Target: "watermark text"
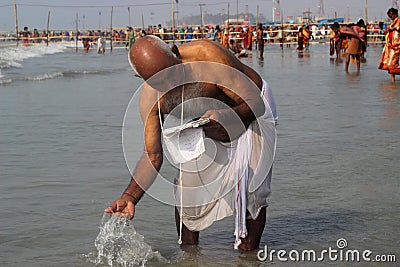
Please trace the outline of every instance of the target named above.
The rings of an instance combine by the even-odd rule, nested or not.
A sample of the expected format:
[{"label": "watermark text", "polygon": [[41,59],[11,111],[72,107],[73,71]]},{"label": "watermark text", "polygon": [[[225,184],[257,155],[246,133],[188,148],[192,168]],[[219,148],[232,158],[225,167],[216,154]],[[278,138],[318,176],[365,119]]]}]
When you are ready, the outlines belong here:
[{"label": "watermark text", "polygon": [[257,256],[258,260],[263,261],[268,261],[272,262],[276,260],[282,262],[315,262],[330,261],[337,262],[335,261],[346,262],[396,262],[396,254],[375,254],[370,250],[347,249],[347,241],[343,238],[339,238],[336,243],[336,247],[332,248],[324,249],[320,251],[316,251],[312,249],[298,250],[293,249],[289,251],[281,249],[282,250],[277,250],[273,249],[269,250],[266,244],[263,249],[258,251]]}]

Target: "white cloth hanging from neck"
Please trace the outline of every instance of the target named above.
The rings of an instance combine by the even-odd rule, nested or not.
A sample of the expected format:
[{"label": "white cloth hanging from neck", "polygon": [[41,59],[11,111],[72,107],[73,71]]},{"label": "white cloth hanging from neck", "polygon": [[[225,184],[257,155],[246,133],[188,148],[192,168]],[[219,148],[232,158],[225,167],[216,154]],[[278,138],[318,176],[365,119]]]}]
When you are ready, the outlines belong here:
[{"label": "white cloth hanging from neck", "polygon": [[168,129],[164,129],[163,133],[164,137],[164,143],[168,151],[169,156],[175,164],[180,163],[184,163],[194,159],[198,157],[205,151],[204,140],[204,133],[202,128],[188,128],[184,129],[180,126],[176,126]]}]

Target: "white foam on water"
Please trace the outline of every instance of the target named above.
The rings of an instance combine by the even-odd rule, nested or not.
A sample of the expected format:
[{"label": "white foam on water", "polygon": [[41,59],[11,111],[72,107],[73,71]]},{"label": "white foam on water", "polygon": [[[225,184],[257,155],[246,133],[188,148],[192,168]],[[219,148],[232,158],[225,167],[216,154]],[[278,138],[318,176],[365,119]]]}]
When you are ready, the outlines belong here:
[{"label": "white foam on water", "polygon": [[27,59],[37,57],[41,57],[45,55],[53,54],[62,52],[65,50],[65,46],[58,44],[54,44],[47,46],[42,45],[34,46],[28,46],[8,47],[0,49],[0,69],[13,67],[18,68],[22,67],[21,62]]},{"label": "white foam on water", "polygon": [[10,79],[1,79],[0,77],[0,85],[3,85],[12,83],[12,80]]},{"label": "white foam on water", "polygon": [[29,77],[25,78],[28,80],[35,81],[40,81],[44,80],[51,79],[58,77],[63,76],[63,72],[55,72],[53,73],[47,73],[40,75]]},{"label": "white foam on water", "polygon": [[125,217],[117,216],[113,216],[107,220],[109,216],[108,214],[104,214],[100,228],[100,231],[94,243],[97,251],[84,255],[87,260],[97,266],[144,266],[148,262],[168,262],[158,251],[154,251],[144,240],[143,236],[137,233],[131,221]]},{"label": "white foam on water", "polygon": [[0,85],[2,85],[12,83],[12,80],[10,79],[5,79],[5,77],[2,73],[1,67],[0,69]]}]

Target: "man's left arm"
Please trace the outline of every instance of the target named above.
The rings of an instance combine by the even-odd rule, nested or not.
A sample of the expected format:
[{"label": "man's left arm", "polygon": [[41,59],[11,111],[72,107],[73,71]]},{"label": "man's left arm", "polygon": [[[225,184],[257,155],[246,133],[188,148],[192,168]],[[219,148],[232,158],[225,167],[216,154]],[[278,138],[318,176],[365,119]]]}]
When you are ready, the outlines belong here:
[{"label": "man's left arm", "polygon": [[265,111],[265,107],[262,99],[260,95],[261,91],[251,80],[246,77],[239,76],[231,81],[232,86],[229,88],[223,86],[219,86],[219,89],[233,101],[237,104],[230,108],[215,110],[209,110],[202,116],[210,118],[211,121],[218,122],[213,124],[207,125],[204,128],[206,134],[215,139],[220,140],[221,138],[215,138],[216,133],[225,132],[221,141],[226,141],[234,139],[240,136],[251,123],[259,116],[263,115]]}]

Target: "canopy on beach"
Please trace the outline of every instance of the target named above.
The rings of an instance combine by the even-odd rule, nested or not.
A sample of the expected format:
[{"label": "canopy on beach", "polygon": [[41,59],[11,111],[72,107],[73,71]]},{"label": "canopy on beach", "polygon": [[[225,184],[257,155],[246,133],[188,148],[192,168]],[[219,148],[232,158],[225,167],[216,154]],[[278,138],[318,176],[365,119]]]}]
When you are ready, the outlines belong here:
[{"label": "canopy on beach", "polygon": [[334,23],[336,22],[341,23],[345,22],[345,18],[337,18],[333,19],[321,19],[317,21],[319,24],[328,23]]}]

